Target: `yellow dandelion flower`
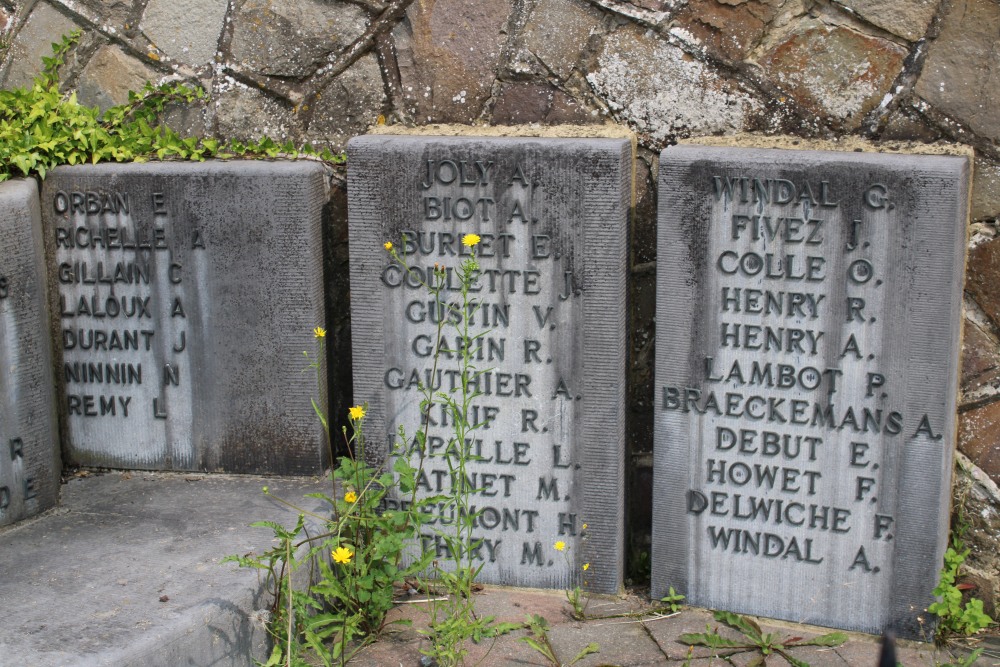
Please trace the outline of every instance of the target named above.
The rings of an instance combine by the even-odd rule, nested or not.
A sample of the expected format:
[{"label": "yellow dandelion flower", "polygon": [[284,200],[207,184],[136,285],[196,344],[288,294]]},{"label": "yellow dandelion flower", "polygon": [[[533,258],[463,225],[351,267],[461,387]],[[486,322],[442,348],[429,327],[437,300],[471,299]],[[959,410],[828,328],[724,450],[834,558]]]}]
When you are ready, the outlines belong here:
[{"label": "yellow dandelion flower", "polygon": [[585,571],[589,570],[590,564],[591,563],[584,563],[582,566],[582,570]]},{"label": "yellow dandelion flower", "polygon": [[554,545],[554,549],[561,552],[565,550],[566,546],[565,542],[563,541],[557,541]]},{"label": "yellow dandelion flower", "polygon": [[587,522],[582,524],[582,529],[585,530],[587,530],[588,526]]},{"label": "yellow dandelion flower", "polygon": [[386,241],[383,245],[385,249],[385,250],[390,251],[392,250],[393,246],[392,242]]},{"label": "yellow dandelion flower", "polygon": [[348,548],[344,547],[338,547],[337,549],[331,552],[332,558],[336,563],[347,564],[349,563],[354,555],[354,552]]},{"label": "yellow dandelion flower", "polygon": [[360,405],[349,408],[349,416],[351,420],[359,420],[363,418],[366,413],[364,407]]},{"label": "yellow dandelion flower", "polygon": [[321,327],[315,327],[313,331],[315,338],[324,338],[326,335],[326,330]]},{"label": "yellow dandelion flower", "polygon": [[478,244],[482,238],[476,234],[471,233],[463,236],[462,241],[463,245],[471,248]]},{"label": "yellow dandelion flower", "polygon": [[344,495],[344,500],[348,503],[355,503],[357,500],[357,494],[353,491],[349,491]]},{"label": "yellow dandelion flower", "polygon": [[264,494],[268,494],[269,492],[269,488],[268,486],[264,486],[263,488],[262,486],[262,491]]}]

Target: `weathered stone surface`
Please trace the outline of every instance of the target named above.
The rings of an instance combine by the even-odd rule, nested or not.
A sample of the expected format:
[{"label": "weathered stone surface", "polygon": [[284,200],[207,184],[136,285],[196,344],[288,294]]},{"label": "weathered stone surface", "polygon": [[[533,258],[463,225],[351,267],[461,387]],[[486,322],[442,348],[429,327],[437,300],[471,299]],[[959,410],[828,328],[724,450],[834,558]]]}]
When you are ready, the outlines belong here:
[{"label": "weathered stone surface", "polygon": [[393,32],[407,111],[419,122],[470,122],[477,118],[490,94],[497,70],[500,53],[506,38],[503,33],[512,5],[512,0],[470,3],[463,0],[434,0],[429,2],[414,2],[407,10],[408,23],[399,25]]},{"label": "weathered stone surface", "polygon": [[[0,541],[0,599],[17,611],[0,624],[0,655],[6,667],[175,667],[182,666],[243,667],[267,660],[272,644],[265,622],[272,598],[267,579],[254,570],[220,562],[226,555],[261,554],[274,546],[271,529],[247,526],[253,521],[268,520],[293,528],[298,513],[260,491],[266,484],[275,496],[292,501],[318,516],[330,512],[327,503],[304,495],[331,492],[330,482],[314,478],[138,473],[102,473],[71,479],[63,488],[60,510],[2,533]],[[318,566],[299,568],[294,586],[301,591],[318,578]],[[310,516],[306,521],[307,530],[315,536],[326,526]]]},{"label": "weathered stone surface", "polygon": [[724,148],[692,146],[666,148],[660,157],[660,232],[657,257],[658,289],[657,333],[652,596],[658,598],[674,585],[695,605],[869,632],[891,629],[901,636],[920,638],[948,536],[969,178],[970,163],[966,157]]},{"label": "weathered stone surface", "polygon": [[1000,328],[1000,292],[996,288],[1000,283],[1000,239],[995,239],[981,244],[970,250],[968,258],[965,291],[971,295],[994,326]]},{"label": "weathered stone surface", "polygon": [[987,158],[977,156],[975,163],[971,211],[971,220],[979,220],[1000,218],[1000,164]]},{"label": "weathered stone surface", "polygon": [[[478,460],[467,463],[484,491],[473,494],[481,517],[474,537],[486,540],[476,562],[484,582],[562,589],[580,584],[601,592],[618,592],[623,577],[623,536],[626,223],[631,194],[631,149],[629,140],[394,136],[373,135],[353,139],[349,146],[348,187],[350,217],[352,324],[355,402],[368,404],[369,450],[384,458],[402,425],[408,450],[422,416],[417,381],[452,394],[460,383],[456,347],[465,336],[479,336],[472,364],[483,373],[476,381],[480,393],[467,417],[480,427],[468,436]],[[446,323],[439,349],[434,321],[440,318],[434,298],[385,252],[381,243],[390,239],[416,273],[433,281],[433,263],[443,263],[451,282],[442,300],[465,313],[455,289],[458,266],[469,253],[458,241],[468,232],[483,236],[477,251],[481,268],[475,297],[482,305],[454,327]],[[451,490],[444,457],[452,429],[440,403],[431,409],[421,496]],[[428,548],[437,548],[436,526],[427,524]],[[558,540],[569,545],[563,554],[552,548]],[[446,506],[438,505],[441,521],[448,520]]]},{"label": "weathered stone surface", "polygon": [[37,3],[11,45],[6,58],[6,69],[3,73],[3,88],[30,86],[34,77],[41,73],[43,65],[42,58],[52,56],[51,43],[58,41],[61,35],[68,34],[78,27],[70,18],[45,3]]},{"label": "weathered stone surface", "polygon": [[312,327],[325,325],[322,291],[321,211],[327,199],[326,171],[316,162],[235,162],[115,164],[55,168],[46,179],[42,191],[43,215],[52,292],[63,447],[71,463],[100,467],[254,473],[317,474],[327,465],[327,445],[310,403],[317,390],[316,380],[303,373],[303,350],[314,350]]},{"label": "weathered stone surface", "polygon": [[520,83],[501,84],[493,107],[492,122],[499,125],[512,125],[534,123],[558,124],[556,123],[583,124],[601,122],[601,118],[590,111],[583,104],[548,84]]},{"label": "weathered stone surface", "polygon": [[962,583],[971,583],[976,588],[964,594],[983,599],[985,612],[996,619],[1000,610],[1000,551],[996,546],[1000,541],[1000,493],[995,476],[992,480],[984,471],[960,453],[956,455],[956,470],[953,494],[953,505],[966,527],[962,539],[970,550],[970,555],[962,567]]},{"label": "weathered stone surface", "polygon": [[240,64],[262,74],[278,76],[301,77],[314,72],[328,54],[341,50],[365,30],[367,19],[364,10],[357,6],[344,3],[313,0],[285,0],[276,3],[269,0],[248,0],[242,4],[234,19],[231,54]]},{"label": "weathered stone surface", "polygon": [[381,113],[386,100],[381,74],[376,57],[370,54],[363,57],[328,85],[320,94],[315,104],[307,138],[316,143],[322,143],[336,150],[343,150],[351,137],[361,134],[374,124]]},{"label": "weathered stone surface", "polygon": [[983,470],[994,480],[1000,480],[1000,402],[994,402],[963,412],[959,416],[959,428],[958,447],[974,464]]},{"label": "weathered stone surface", "polygon": [[34,180],[15,180],[0,184],[0,292],[0,527],[39,513],[53,506],[58,498],[61,471],[60,448],[52,372],[45,266],[37,185]]},{"label": "weathered stone surface", "polygon": [[552,75],[562,80],[568,78],[578,63],[592,35],[599,32],[604,17],[592,6],[581,0],[550,0],[534,6],[522,32],[522,41],[512,66],[514,74],[532,70],[532,57],[541,63],[544,73]]},{"label": "weathered stone surface", "polygon": [[130,0],[61,0],[61,3],[66,5],[86,16],[98,20],[102,26],[114,28],[116,30],[124,30],[132,14],[135,3]]},{"label": "weathered stone surface", "polygon": [[595,90],[620,117],[640,133],[647,135],[654,144],[675,136],[737,132],[744,129],[749,114],[761,106],[732,82],[721,78],[705,65],[638,27],[625,26],[606,38],[599,53],[596,69],[586,77]]},{"label": "weathered stone surface", "polygon": [[941,0],[908,0],[904,3],[893,0],[837,0],[838,3],[846,7],[873,24],[887,31],[910,41],[917,41],[924,36]]},{"label": "weathered stone surface", "polygon": [[155,83],[162,77],[158,72],[144,63],[124,53],[120,48],[106,45],[97,51],[84,69],[78,82],[78,98],[81,103],[90,106],[99,106],[104,110],[112,106],[127,103],[129,91],[140,91],[147,81]]},{"label": "weathered stone surface", "polygon": [[242,140],[258,139],[265,134],[281,141],[297,138],[301,130],[299,121],[289,108],[270,96],[256,89],[231,81],[216,97],[214,103],[214,113],[217,125],[217,131],[220,136]]},{"label": "weathered stone surface", "polygon": [[207,65],[214,62],[229,0],[150,0],[142,16],[140,27],[144,34],[162,51],[176,61],[195,67]]},{"label": "weathered stone surface", "polygon": [[974,322],[966,319],[963,331],[961,372],[962,372],[961,388],[964,395],[984,388],[1000,384],[1000,347],[995,339]]},{"label": "weathered stone surface", "polygon": [[760,64],[775,83],[792,94],[806,108],[840,123],[847,129],[857,129],[866,114],[879,104],[900,72],[907,53],[905,49],[890,41],[865,35],[845,26],[832,26],[817,20],[806,20],[797,25],[795,30],[761,57]]},{"label": "weathered stone surface", "polygon": [[901,106],[891,113],[881,134],[882,140],[894,140],[915,141],[925,143],[931,143],[942,139],[941,131],[933,127],[923,118],[905,105]]},{"label": "weathered stone surface", "polygon": [[684,6],[675,18],[675,34],[705,48],[711,54],[728,60],[741,61],[759,43],[769,23],[776,15],[782,4],[780,0],[746,0],[735,3],[723,3],[716,0],[694,0]]},{"label": "weathered stone surface", "polygon": [[929,46],[927,56],[914,91],[937,109],[968,125],[972,130],[994,139],[1000,138],[1000,114],[995,113],[1000,100],[1000,53],[996,48],[996,36],[1000,30],[1000,5],[990,0],[949,0],[939,35]]}]

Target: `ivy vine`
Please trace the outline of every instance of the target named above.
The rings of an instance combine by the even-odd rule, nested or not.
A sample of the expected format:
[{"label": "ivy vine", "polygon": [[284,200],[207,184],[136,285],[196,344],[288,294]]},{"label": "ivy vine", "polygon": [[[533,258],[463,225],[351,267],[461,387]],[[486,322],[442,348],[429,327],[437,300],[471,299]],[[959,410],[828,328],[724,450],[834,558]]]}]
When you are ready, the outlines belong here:
[{"label": "ivy vine", "polygon": [[102,114],[98,108],[79,104],[75,92],[60,92],[59,68],[64,64],[66,55],[79,39],[82,32],[75,31],[52,45],[53,56],[43,58],[43,70],[30,87],[0,91],[0,182],[16,177],[36,176],[43,178],[55,166],[107,161],[122,162],[172,158],[201,161],[210,158],[258,157],[263,158],[308,156],[333,163],[343,163],[346,156],[305,144],[297,148],[292,142],[279,143],[266,135],[255,141],[220,140],[208,137],[182,136],[158,120],[165,107],[174,103],[190,104],[205,97],[205,90],[176,81],[155,85],[147,82],[140,92],[130,91],[128,103],[110,108]]}]

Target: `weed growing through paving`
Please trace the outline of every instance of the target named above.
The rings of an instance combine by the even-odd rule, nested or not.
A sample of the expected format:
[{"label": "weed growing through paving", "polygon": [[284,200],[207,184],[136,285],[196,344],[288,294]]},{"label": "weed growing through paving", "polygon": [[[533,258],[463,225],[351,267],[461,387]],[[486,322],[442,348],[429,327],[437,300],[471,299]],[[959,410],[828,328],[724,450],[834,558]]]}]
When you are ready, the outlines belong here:
[{"label": "weed growing through paving", "polygon": [[599,645],[595,642],[590,643],[577,653],[575,657],[568,662],[562,662],[558,656],[548,636],[549,628],[548,622],[544,617],[530,614],[525,624],[528,634],[518,640],[524,642],[548,660],[551,667],[570,667],[587,656],[599,652]]},{"label": "weed growing through paving", "polygon": [[[277,545],[260,555],[229,556],[222,560],[264,571],[273,600],[269,628],[275,644],[266,667],[306,665],[310,655],[328,667],[345,664],[359,649],[376,638],[393,603],[393,583],[415,575],[429,565],[429,558],[419,558],[405,565],[402,554],[419,530],[418,502],[405,511],[381,511],[386,494],[395,488],[414,497],[416,473],[404,459],[397,459],[393,474],[365,463],[364,405],[349,408],[350,434],[345,426],[342,432],[349,455],[342,457],[333,472],[333,495],[311,494],[329,507],[329,514],[307,511],[281,498],[271,496],[300,513],[294,529],[272,522],[258,522],[250,525],[272,529]],[[319,348],[314,359],[304,352],[322,387],[325,330],[318,326],[313,332]],[[296,588],[295,575],[301,571],[309,572],[318,567],[319,577],[312,585]],[[321,534],[306,537],[306,516],[326,528]],[[329,419],[314,398],[313,406],[329,440]]]},{"label": "weed growing through paving", "polygon": [[[312,494],[328,504],[331,517],[310,512],[277,498],[300,513],[296,526],[290,529],[265,521],[253,525],[273,529],[277,544],[263,555],[229,556],[226,560],[265,571],[274,599],[270,629],[276,644],[266,667],[304,665],[308,655],[328,666],[344,663],[378,634],[393,603],[393,583],[415,579],[422,590],[442,590],[428,602],[429,628],[425,633],[429,645],[422,652],[442,667],[464,664],[468,641],[479,642],[525,626],[519,623],[498,623],[491,617],[477,617],[472,596],[475,580],[483,566],[475,566],[474,557],[482,543],[472,534],[478,515],[470,504],[469,464],[478,459],[462,444],[483,424],[470,422],[471,402],[478,396],[476,379],[483,371],[473,366],[474,343],[486,333],[474,335],[469,324],[478,304],[471,298],[479,268],[475,252],[480,237],[471,233],[462,238],[471,255],[458,268],[461,304],[454,306],[444,301],[448,269],[437,265],[426,288],[443,313],[460,307],[466,318],[438,317],[431,378],[437,370],[445,326],[454,327],[462,343],[458,372],[461,381],[455,392],[447,393],[421,386],[421,425],[410,439],[401,428],[390,471],[366,463],[364,425],[366,406],[354,406],[349,413],[351,432],[342,432],[350,455],[342,458],[333,472],[334,495]],[[418,498],[416,481],[430,457],[441,457],[454,484],[446,494]],[[435,552],[412,554],[432,505],[437,512],[455,517],[446,527],[431,527],[448,557],[434,561]],[[427,438],[430,410],[436,405],[445,408],[452,426],[448,447],[441,453],[427,453]],[[318,327],[314,331],[318,349],[315,358],[304,352],[320,386],[325,330]],[[297,590],[292,577],[298,570],[319,566],[319,582]],[[327,527],[321,536],[303,537],[307,516]],[[318,401],[311,403],[329,438],[329,422]],[[409,274],[411,270],[389,241],[383,246]],[[403,500],[397,509],[383,511],[389,494]],[[417,454],[416,466],[411,465],[410,454]]]},{"label": "weed growing through paving", "polygon": [[661,598],[661,602],[664,603],[667,611],[672,614],[677,613],[682,609],[683,605],[682,603],[686,596],[676,592],[673,586],[670,585],[668,595]]},{"label": "weed growing through paving", "polygon": [[743,635],[744,641],[733,640],[720,636],[717,629],[706,628],[706,633],[685,633],[680,636],[679,641],[692,646],[704,646],[717,651],[717,656],[726,659],[736,654],[751,651],[760,653],[749,663],[747,667],[766,667],[768,658],[774,655],[779,655],[793,667],[809,667],[808,663],[789,655],[788,650],[795,647],[808,646],[834,647],[843,644],[848,638],[844,632],[832,632],[805,641],[801,637],[781,638],[772,633],[764,633],[756,622],[748,617],[725,611],[715,611],[714,616],[715,620],[736,630]]},{"label": "weed growing through paving", "polygon": [[[406,461],[406,453],[414,452],[419,456],[418,471],[429,458],[442,461],[452,482],[448,493],[420,499],[422,506],[434,505],[439,515],[452,517],[449,523],[442,521],[432,527],[436,542],[443,545],[446,558],[433,560],[430,574],[444,594],[429,601],[429,628],[424,633],[429,645],[421,651],[444,667],[462,664],[468,652],[467,641],[479,642],[519,628],[521,624],[497,623],[493,617],[478,617],[474,608],[473,592],[475,581],[483,565],[475,566],[475,555],[482,547],[482,540],[473,535],[479,513],[471,505],[470,496],[477,491],[469,482],[469,465],[479,459],[464,445],[484,423],[471,421],[472,403],[479,395],[477,378],[488,370],[477,368],[473,362],[477,342],[489,332],[473,333],[471,324],[480,305],[473,297],[479,271],[476,248],[481,239],[477,234],[465,234],[461,241],[470,253],[455,271],[459,287],[459,303],[447,303],[445,296],[449,268],[435,264],[430,283],[423,283],[439,312],[430,378],[436,375],[445,325],[452,327],[461,344],[458,352],[458,376],[460,381],[451,393],[420,384],[422,423],[410,440],[401,428],[396,461]],[[431,409],[440,405],[448,416],[452,430],[443,452],[427,452],[427,438]],[[389,241],[384,246],[393,259],[415,280],[420,280]],[[460,317],[449,317],[453,313],[461,313]]]}]

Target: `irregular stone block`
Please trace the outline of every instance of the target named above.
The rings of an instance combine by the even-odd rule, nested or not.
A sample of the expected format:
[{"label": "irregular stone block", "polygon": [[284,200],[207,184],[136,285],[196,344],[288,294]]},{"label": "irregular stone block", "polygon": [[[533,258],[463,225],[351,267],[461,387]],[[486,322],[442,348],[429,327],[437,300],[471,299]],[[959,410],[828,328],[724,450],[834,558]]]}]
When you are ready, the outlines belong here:
[{"label": "irregular stone block", "polygon": [[954,450],[969,174],[966,157],[849,153],[680,146],[664,150],[660,161],[657,341],[652,595],[659,598],[672,586],[696,605],[876,633],[888,628],[906,637],[930,636],[932,620],[923,612],[931,601],[948,536],[951,465]]},{"label": "irregular stone block", "polygon": [[82,465],[125,468],[256,473],[316,474],[328,464],[328,448],[309,399],[325,391],[305,369],[304,350],[315,351],[312,327],[323,326],[321,212],[327,196],[324,168],[314,162],[237,162],[114,164],[57,168],[47,177],[42,190],[42,209],[52,289],[56,364],[65,449],[71,462]]},{"label": "irregular stone block", "polygon": [[1000,280],[1000,239],[994,239],[980,244],[969,251],[968,262],[966,291],[976,302],[995,327],[1000,327],[1000,294],[997,293],[996,286]]},{"label": "irregular stone block", "polygon": [[140,26],[144,34],[162,51],[176,61],[195,67],[213,64],[224,25],[228,0],[150,0],[144,11]]},{"label": "irregular stone block", "polygon": [[663,142],[674,136],[709,135],[735,132],[749,129],[754,112],[761,110],[761,105],[732,81],[719,76],[708,66],[636,26],[625,26],[606,38],[597,56],[597,66],[586,77],[598,95],[637,131],[649,135],[654,142]]},{"label": "irregular stone block", "polygon": [[70,19],[46,3],[37,3],[23,26],[18,32],[5,58],[7,65],[2,78],[4,89],[31,86],[33,79],[42,72],[43,64],[42,57],[52,57],[51,44],[79,27]]},{"label": "irregular stone block", "polygon": [[485,103],[489,100],[506,39],[504,32],[514,3],[510,0],[499,0],[495,2],[469,2],[465,0],[438,0],[432,3],[413,2],[406,10],[407,23],[400,23],[393,31],[394,43],[398,51],[398,64],[403,88],[406,111],[421,122],[470,122],[479,117]]},{"label": "irregular stone block", "polygon": [[9,181],[0,185],[0,300],[0,527],[38,513],[54,505],[58,498],[61,468],[51,357],[46,289],[46,276],[37,185],[33,179]]},{"label": "irregular stone block", "polygon": [[779,87],[790,92],[807,109],[842,123],[847,130],[859,127],[866,114],[876,107],[890,90],[893,82],[901,70],[907,53],[902,47],[885,39],[867,36],[842,26],[831,26],[817,20],[802,22],[794,32],[764,55],[760,64]]},{"label": "irregular stone block", "polygon": [[900,3],[893,0],[841,0],[843,5],[875,25],[910,41],[916,41],[923,38],[940,3],[938,0],[910,0],[904,3]]},{"label": "irregular stone block", "polygon": [[743,2],[724,3],[713,0],[693,0],[681,8],[675,19],[678,26],[671,31],[675,36],[703,47],[712,55],[734,61],[742,60],[757,46],[780,9],[780,3],[773,0],[750,0]]},{"label": "irregular stone block", "polygon": [[[369,453],[375,461],[385,461],[402,425],[413,464],[420,461],[412,440],[422,419],[429,421],[427,452],[417,488],[422,496],[451,491],[453,483],[445,457],[454,419],[439,402],[422,417],[420,383],[453,395],[460,382],[460,350],[467,344],[459,327],[467,320],[475,340],[472,357],[479,394],[472,399],[467,418],[478,427],[467,435],[471,454],[483,458],[469,462],[471,502],[480,512],[475,537],[485,540],[473,556],[483,582],[557,588],[579,585],[615,593],[622,583],[626,226],[632,178],[630,142],[625,139],[574,139],[364,136],[349,143],[348,177],[355,402],[368,404]],[[460,239],[469,232],[482,236],[476,251],[480,265],[474,309],[464,309],[456,289],[459,265],[470,256]],[[445,556],[439,529],[448,530],[448,510],[439,505],[433,522],[423,526],[425,547]],[[442,307],[417,281],[434,281],[435,264],[441,265],[446,283]],[[391,240],[411,268],[408,274],[382,247]],[[446,321],[439,340],[435,322]],[[553,548],[557,541],[567,545],[562,553]]]},{"label": "irregular stone block", "polygon": [[914,89],[917,94],[937,109],[967,125],[971,130],[991,139],[1000,139],[1000,118],[994,111],[1000,99],[997,92],[1000,88],[1000,56],[996,49],[996,36],[1000,30],[1000,6],[990,0],[957,0],[948,5],[941,22],[940,34],[929,45],[926,60]]},{"label": "irregular stone block", "polygon": [[993,401],[961,413],[959,424],[958,447],[974,464],[980,468],[995,481],[1000,479],[1000,402]]},{"label": "irregular stone block", "polygon": [[[359,7],[344,3],[332,3],[313,0],[286,0],[280,4],[262,0],[246,0],[235,15],[231,51],[234,59],[260,74],[287,77],[305,77],[315,72],[329,54],[341,51],[365,30],[367,14]],[[380,76],[374,82],[381,86]]]},{"label": "irregular stone block", "polygon": [[157,83],[161,76],[158,72],[139,60],[127,55],[119,48],[105,45],[96,52],[82,72],[78,85],[79,103],[90,106],[99,106],[104,110],[112,106],[128,103],[129,91],[141,91],[146,82]]},{"label": "irregular stone block", "polygon": [[604,18],[598,10],[584,2],[577,0],[556,0],[534,5],[523,29],[516,58],[511,68],[513,74],[521,74],[532,69],[531,57],[537,58],[543,66],[539,73],[549,72],[561,80],[568,79],[579,62],[586,49],[591,36],[600,31]]}]

